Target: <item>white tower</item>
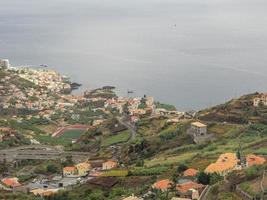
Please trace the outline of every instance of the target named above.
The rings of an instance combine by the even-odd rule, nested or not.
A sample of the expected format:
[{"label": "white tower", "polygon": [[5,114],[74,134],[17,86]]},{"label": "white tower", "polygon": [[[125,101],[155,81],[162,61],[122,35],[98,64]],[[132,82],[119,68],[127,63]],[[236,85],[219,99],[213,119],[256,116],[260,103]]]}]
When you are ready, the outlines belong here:
[{"label": "white tower", "polygon": [[4,69],[8,69],[10,65],[9,62],[9,60],[7,59],[0,59],[0,68]]}]

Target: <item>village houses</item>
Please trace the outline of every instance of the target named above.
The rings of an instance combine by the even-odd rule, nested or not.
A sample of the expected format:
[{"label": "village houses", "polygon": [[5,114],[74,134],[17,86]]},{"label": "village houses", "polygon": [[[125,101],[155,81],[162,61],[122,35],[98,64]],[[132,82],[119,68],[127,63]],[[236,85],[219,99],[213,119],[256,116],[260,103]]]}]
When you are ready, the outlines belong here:
[{"label": "village houses", "polygon": [[91,164],[87,162],[83,162],[81,163],[80,163],[74,166],[68,166],[63,168],[63,176],[66,177],[82,177],[88,175],[89,172],[91,168]]}]

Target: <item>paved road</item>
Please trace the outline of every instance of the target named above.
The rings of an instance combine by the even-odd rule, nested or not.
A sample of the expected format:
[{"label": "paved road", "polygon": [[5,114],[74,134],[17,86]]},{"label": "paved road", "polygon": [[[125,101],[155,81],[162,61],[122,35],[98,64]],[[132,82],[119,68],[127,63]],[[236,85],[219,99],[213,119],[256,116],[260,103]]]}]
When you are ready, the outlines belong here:
[{"label": "paved road", "polygon": [[40,145],[26,145],[28,146],[23,146],[1,150],[0,151],[0,160],[2,160],[6,159],[7,161],[20,160],[30,159],[33,160],[53,160],[65,158],[67,156],[71,156],[75,160],[83,160],[88,158],[92,155],[88,152],[84,152],[64,151],[56,148],[52,146]]},{"label": "paved road", "polygon": [[198,200],[206,200],[211,188],[208,184],[200,196]]},{"label": "paved road", "polygon": [[137,134],[135,125],[134,125],[127,120],[126,117],[117,117],[117,119],[118,121],[129,129],[130,129],[131,133],[131,140],[134,140],[136,138],[136,134]]}]

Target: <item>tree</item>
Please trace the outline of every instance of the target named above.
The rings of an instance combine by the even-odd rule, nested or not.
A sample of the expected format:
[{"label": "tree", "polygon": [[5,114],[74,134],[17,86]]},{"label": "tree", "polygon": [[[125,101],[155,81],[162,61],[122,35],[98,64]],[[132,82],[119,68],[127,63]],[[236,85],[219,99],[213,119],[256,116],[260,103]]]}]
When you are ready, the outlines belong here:
[{"label": "tree", "polygon": [[177,175],[175,174],[173,175],[171,181],[172,179],[172,182],[170,186],[170,188],[172,192],[176,192],[176,186],[178,182],[179,179]]},{"label": "tree", "polygon": [[184,164],[180,164],[177,168],[176,172],[179,174],[182,174],[185,170],[189,169],[187,168],[189,167]]},{"label": "tree", "polygon": [[47,172],[51,173],[55,173],[59,171],[57,166],[53,164],[51,164],[47,165],[47,169],[46,167]]},{"label": "tree", "polygon": [[201,173],[198,173],[197,177],[197,181],[202,184],[204,185],[208,185],[210,182],[210,174],[208,174],[204,172],[199,172]]},{"label": "tree", "polygon": [[104,192],[100,190],[93,190],[91,194],[88,196],[88,200],[104,200],[105,199]]},{"label": "tree", "polygon": [[63,165],[64,167],[69,166],[74,164],[73,159],[72,161],[72,156],[70,155],[68,156],[66,156],[66,160],[67,161],[63,162]]},{"label": "tree", "polygon": [[236,155],[237,159],[241,160],[241,156],[240,149],[238,149],[238,152],[237,150]]}]

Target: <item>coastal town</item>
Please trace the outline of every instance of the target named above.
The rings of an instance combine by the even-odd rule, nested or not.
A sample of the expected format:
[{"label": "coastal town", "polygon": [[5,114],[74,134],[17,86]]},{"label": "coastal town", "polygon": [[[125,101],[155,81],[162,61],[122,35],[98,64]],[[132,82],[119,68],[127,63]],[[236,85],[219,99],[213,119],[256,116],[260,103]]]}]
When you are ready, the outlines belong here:
[{"label": "coastal town", "polygon": [[[257,93],[234,100],[228,104],[197,112],[189,112],[177,111],[174,106],[155,101],[152,96],[135,97],[129,94],[125,97],[118,97],[114,91],[115,87],[111,86],[88,90],[78,95],[72,93],[73,85],[69,78],[45,67],[12,67],[7,59],[0,59],[0,157],[1,167],[0,198],[7,199],[13,195],[25,195],[32,199],[85,199],[100,200],[104,199],[125,200],[191,200],[209,200],[217,199],[216,195],[225,195],[221,199],[231,196],[235,199],[265,199],[267,190],[266,163],[266,132],[267,128],[264,121],[266,106],[266,95]],[[236,112],[238,117],[246,115],[245,119],[236,117]],[[248,113],[243,115],[240,111]]]}]

